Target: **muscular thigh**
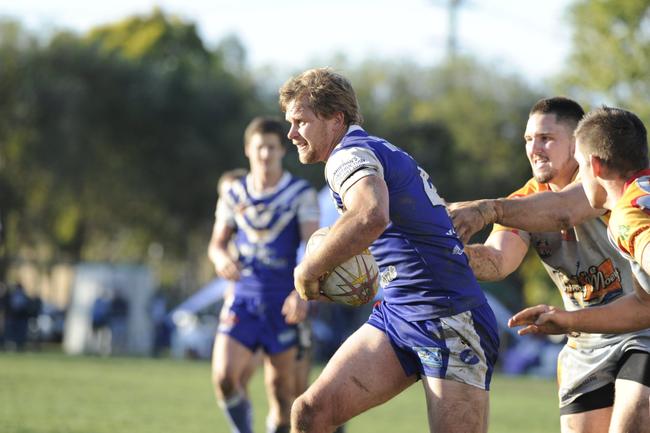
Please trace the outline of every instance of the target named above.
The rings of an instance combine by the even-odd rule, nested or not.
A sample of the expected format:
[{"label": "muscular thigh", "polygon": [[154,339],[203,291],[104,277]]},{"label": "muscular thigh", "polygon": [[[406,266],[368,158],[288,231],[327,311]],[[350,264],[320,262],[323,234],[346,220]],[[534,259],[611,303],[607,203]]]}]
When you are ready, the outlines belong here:
[{"label": "muscular thigh", "polygon": [[427,407],[429,423],[431,432],[462,433],[486,433],[488,424],[489,400],[489,392],[483,388],[452,380],[431,377],[427,377],[423,380],[427,401]]},{"label": "muscular thigh", "polygon": [[[591,369],[581,368],[582,374],[576,373],[572,383],[578,383],[574,390],[574,397],[568,404],[560,405],[562,432],[608,432],[630,431],[629,426],[636,422],[646,422],[648,418],[647,410],[637,410],[639,404],[647,408],[647,401],[650,395],[650,354],[633,350],[624,352],[621,346],[615,345],[609,348],[604,348],[589,352],[585,355],[566,353],[560,357],[561,377],[567,377],[567,369],[582,365]],[[580,384],[598,373],[599,381],[598,388],[586,391]],[[560,395],[570,395],[569,388],[564,387],[564,394],[561,387]],[[582,379],[578,382],[575,382],[576,378]],[[590,373],[585,375],[585,371]]]},{"label": "muscular thigh", "polygon": [[416,375],[407,376],[400,363],[387,336],[381,331],[372,326],[365,324],[347,339],[330,360],[320,376],[305,394],[307,401],[319,407],[326,407],[331,411],[332,425],[338,425],[363,412],[392,398],[414,383],[417,379]]},{"label": "muscular thigh", "polygon": [[243,377],[246,369],[250,362],[253,355],[252,351],[233,338],[226,334],[218,333],[215,338],[212,357],[212,371],[214,377],[229,377],[238,380]]},{"label": "muscular thigh", "polygon": [[626,353],[621,361],[621,365],[615,385],[616,395],[612,416],[610,432],[650,432],[650,354],[637,351],[631,351]]}]

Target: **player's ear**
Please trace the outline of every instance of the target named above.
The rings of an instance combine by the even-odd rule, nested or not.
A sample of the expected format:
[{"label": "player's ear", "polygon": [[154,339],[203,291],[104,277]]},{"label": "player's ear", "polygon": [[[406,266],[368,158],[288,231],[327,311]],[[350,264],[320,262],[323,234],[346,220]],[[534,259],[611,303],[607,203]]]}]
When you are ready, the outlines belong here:
[{"label": "player's ear", "polygon": [[605,174],[606,168],[602,160],[598,157],[590,153],[589,157],[590,165],[590,169],[594,177],[604,177],[603,175]]},{"label": "player's ear", "polygon": [[333,118],[335,121],[335,126],[338,127],[339,127],[345,124],[345,116],[343,112],[339,111],[334,113]]}]

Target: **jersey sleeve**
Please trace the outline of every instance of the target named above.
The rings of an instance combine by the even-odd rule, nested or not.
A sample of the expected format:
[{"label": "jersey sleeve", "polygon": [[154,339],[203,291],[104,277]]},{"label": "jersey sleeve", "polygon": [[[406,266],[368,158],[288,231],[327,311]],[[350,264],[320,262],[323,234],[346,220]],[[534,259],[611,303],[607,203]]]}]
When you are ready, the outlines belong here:
[{"label": "jersey sleeve", "polygon": [[347,191],[358,181],[366,176],[375,175],[380,176],[383,180],[384,173],[383,166],[372,150],[360,147],[348,147],[340,150],[333,154],[327,161],[325,171],[327,181],[331,189],[343,199]]},{"label": "jersey sleeve", "polygon": [[[650,241],[650,215],[643,205],[635,204],[631,204],[622,209],[622,218],[617,219],[617,226],[611,231],[614,233],[616,245],[620,247],[625,252],[634,258],[638,263],[642,263],[642,256],[644,248]],[[645,197],[650,200],[650,195]]]},{"label": "jersey sleeve", "polygon": [[217,202],[215,213],[215,220],[217,224],[224,224],[230,227],[236,227],[235,218],[235,210],[234,212],[235,205],[233,200],[227,195],[223,196],[225,197],[220,197]]},{"label": "jersey sleeve", "polygon": [[299,223],[318,221],[320,220],[320,211],[316,192],[313,188],[309,188],[302,193],[298,199],[298,209],[297,214]]}]

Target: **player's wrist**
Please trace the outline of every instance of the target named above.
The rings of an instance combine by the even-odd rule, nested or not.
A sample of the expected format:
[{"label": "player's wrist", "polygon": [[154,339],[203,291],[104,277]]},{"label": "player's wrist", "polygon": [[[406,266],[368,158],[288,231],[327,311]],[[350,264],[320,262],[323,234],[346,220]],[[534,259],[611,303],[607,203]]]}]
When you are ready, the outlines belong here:
[{"label": "player's wrist", "polygon": [[483,220],[483,227],[494,223],[498,221],[497,200],[479,200],[477,208]]},{"label": "player's wrist", "polygon": [[308,259],[305,259],[299,266],[297,269],[298,271],[299,277],[305,281],[313,281],[317,280],[321,276],[315,272],[313,266],[310,266]]}]

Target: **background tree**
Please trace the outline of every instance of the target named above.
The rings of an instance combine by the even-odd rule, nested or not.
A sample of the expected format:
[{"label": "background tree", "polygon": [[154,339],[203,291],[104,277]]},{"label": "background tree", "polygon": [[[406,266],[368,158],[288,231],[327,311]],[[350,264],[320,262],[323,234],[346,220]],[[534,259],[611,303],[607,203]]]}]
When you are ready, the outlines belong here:
[{"label": "background tree", "polygon": [[574,95],[587,104],[595,106],[605,103],[623,107],[631,110],[638,114],[646,124],[650,121],[650,107],[647,102],[650,98],[650,11],[650,0],[578,0],[570,7],[569,23],[573,36],[573,43],[565,73],[559,79],[557,84],[561,90]]},{"label": "background tree", "polygon": [[208,232],[213,212],[216,182],[221,172],[241,161],[241,134],[257,98],[253,84],[246,76],[235,75],[226,69],[219,53],[206,50],[192,25],[168,17],[156,10],[151,16],[130,18],[117,24],[97,29],[82,37],[64,32],[56,34],[46,45],[4,50],[15,54],[16,72],[2,68],[8,79],[3,81],[1,110],[15,113],[0,130],[6,168],[2,179],[22,202],[8,210],[7,226],[12,228],[14,249],[47,245],[47,258],[53,260],[143,260],[151,243],[161,244],[173,259],[187,258],[192,240]]}]

